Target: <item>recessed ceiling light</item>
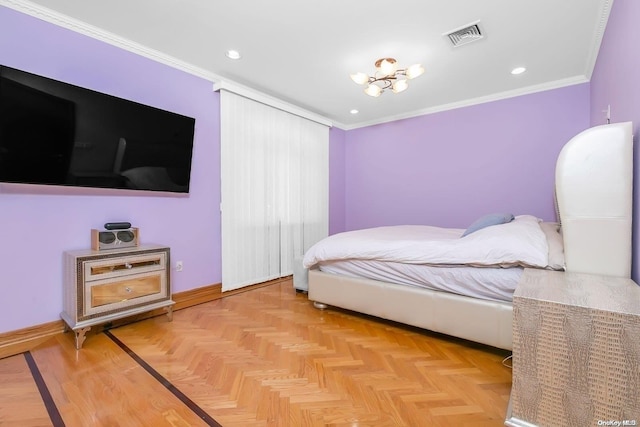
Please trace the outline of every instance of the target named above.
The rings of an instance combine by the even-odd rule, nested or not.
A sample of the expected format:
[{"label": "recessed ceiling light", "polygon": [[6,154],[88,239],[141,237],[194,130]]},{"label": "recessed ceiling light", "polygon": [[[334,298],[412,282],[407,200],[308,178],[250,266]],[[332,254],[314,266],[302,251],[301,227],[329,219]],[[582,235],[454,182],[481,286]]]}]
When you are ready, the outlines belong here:
[{"label": "recessed ceiling light", "polygon": [[239,59],[241,58],[241,54],[238,51],[234,50],[229,50],[226,52],[226,56],[231,59]]},{"label": "recessed ceiling light", "polygon": [[360,111],[356,109],[352,109],[351,111],[350,109],[350,113],[355,115],[356,114],[360,113],[358,112]]},{"label": "recessed ceiling light", "polygon": [[515,67],[511,72],[511,74],[516,75],[518,75],[523,73],[527,70],[526,69],[525,67]]}]

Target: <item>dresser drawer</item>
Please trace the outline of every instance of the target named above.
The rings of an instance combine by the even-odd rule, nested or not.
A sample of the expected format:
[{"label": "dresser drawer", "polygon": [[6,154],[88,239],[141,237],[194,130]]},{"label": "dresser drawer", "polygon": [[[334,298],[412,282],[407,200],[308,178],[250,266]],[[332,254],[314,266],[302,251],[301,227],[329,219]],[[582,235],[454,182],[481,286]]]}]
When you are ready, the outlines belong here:
[{"label": "dresser drawer", "polygon": [[84,261],[84,273],[85,281],[91,281],[112,278],[151,271],[164,270],[166,266],[166,257],[165,253],[155,253],[143,255],[127,257],[126,259],[119,258]]},{"label": "dresser drawer", "polygon": [[138,274],[131,274],[118,279],[108,279],[85,282],[83,304],[77,308],[83,312],[79,313],[79,319],[88,319],[107,314],[115,313],[154,302],[169,299],[166,277],[163,271],[152,271]]},{"label": "dresser drawer", "polygon": [[108,282],[103,284],[95,285],[90,287],[90,308],[98,307],[103,305],[134,300],[134,299],[162,293],[162,283],[161,276],[156,274],[147,274],[116,282]]}]

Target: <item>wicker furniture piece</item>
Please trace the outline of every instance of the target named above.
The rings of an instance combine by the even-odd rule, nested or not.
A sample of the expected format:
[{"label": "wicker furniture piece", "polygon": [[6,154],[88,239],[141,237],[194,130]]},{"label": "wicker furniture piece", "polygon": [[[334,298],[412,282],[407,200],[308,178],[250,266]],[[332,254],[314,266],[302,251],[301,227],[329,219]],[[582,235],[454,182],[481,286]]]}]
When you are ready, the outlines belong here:
[{"label": "wicker furniture piece", "polygon": [[510,426],[565,426],[640,425],[640,287],[630,279],[586,274],[527,269],[514,295],[513,302],[513,384],[510,404],[505,425]]},{"label": "wicker furniture piece", "polygon": [[132,248],[99,251],[91,250],[68,251],[64,253],[65,283],[64,311],[60,314],[67,328],[74,331],[77,349],[81,349],[87,331],[94,325],[107,322],[160,308],[167,310],[168,319],[172,320],[172,307],[174,303],[171,299],[170,276],[170,248],[158,245],[146,245]]}]

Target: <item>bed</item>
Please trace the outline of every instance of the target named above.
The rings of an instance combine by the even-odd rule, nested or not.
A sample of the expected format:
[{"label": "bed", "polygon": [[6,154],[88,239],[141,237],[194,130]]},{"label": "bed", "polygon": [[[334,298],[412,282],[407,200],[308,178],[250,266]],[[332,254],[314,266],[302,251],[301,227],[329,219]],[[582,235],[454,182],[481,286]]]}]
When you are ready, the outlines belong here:
[{"label": "bed", "polygon": [[308,297],[318,309],[335,306],[508,350],[512,348],[512,295],[524,268],[563,269],[567,271],[627,277],[631,274],[632,166],[632,125],[628,122],[593,127],[575,136],[563,148],[556,162],[556,194],[559,223],[546,222],[532,216],[503,214],[480,218],[468,229],[448,229],[426,226],[395,226],[339,233],[317,243],[305,253],[302,273],[294,276],[294,282],[304,281],[308,289]]}]

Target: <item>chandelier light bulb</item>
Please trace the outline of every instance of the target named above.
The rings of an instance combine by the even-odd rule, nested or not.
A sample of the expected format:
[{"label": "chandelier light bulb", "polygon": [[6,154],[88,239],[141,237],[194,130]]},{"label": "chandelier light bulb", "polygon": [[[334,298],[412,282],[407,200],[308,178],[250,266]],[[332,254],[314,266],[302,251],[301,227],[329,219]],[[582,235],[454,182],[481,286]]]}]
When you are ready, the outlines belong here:
[{"label": "chandelier light bulb", "polygon": [[370,77],[366,74],[361,72],[357,72],[359,73],[351,74],[350,76],[352,80],[356,83],[360,85],[363,85],[367,83]]},{"label": "chandelier light bulb", "polygon": [[392,91],[395,93],[399,93],[407,89],[408,88],[408,84],[407,80],[401,79],[403,80],[397,80],[392,86]]},{"label": "chandelier light bulb", "polygon": [[363,91],[368,95],[374,97],[378,97],[382,93],[382,89],[378,86],[374,84],[371,84],[367,86],[367,88]]},{"label": "chandelier light bulb", "polygon": [[412,79],[421,75],[422,75],[425,71],[424,67],[420,64],[414,64],[409,67],[406,71],[406,76],[408,79]]},{"label": "chandelier light bulb", "polygon": [[379,69],[381,73],[385,75],[386,76],[390,76],[394,74],[396,72],[397,68],[396,61],[391,58],[384,58],[380,63]]}]

